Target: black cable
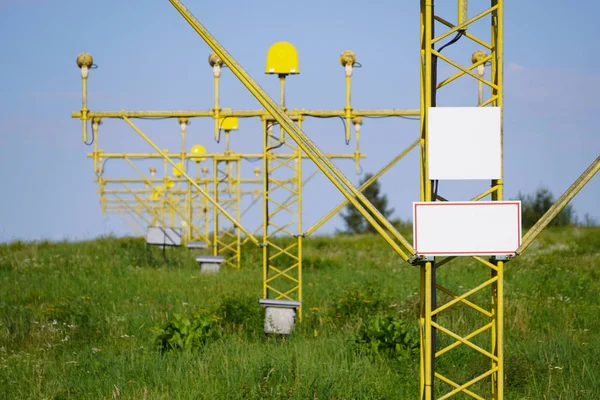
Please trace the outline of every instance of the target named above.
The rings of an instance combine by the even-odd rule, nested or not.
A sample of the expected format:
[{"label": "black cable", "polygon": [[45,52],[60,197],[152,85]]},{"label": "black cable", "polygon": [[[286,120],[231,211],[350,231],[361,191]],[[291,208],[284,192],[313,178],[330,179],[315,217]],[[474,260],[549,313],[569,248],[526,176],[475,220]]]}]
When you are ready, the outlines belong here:
[{"label": "black cable", "polygon": [[[91,141],[89,143],[85,141],[84,142],[85,145],[90,146],[94,143],[95,136],[93,131],[93,127],[92,130]],[[87,127],[87,123],[86,121],[86,125]],[[91,119],[90,122],[91,124]],[[89,130],[88,131],[89,133]]]},{"label": "black cable", "polygon": [[[437,64],[438,58],[436,55],[432,55],[432,80],[431,107],[437,107]],[[439,48],[437,51],[439,54],[445,48],[455,43],[463,37],[465,31],[459,31],[451,40]],[[437,199],[439,184],[439,180],[434,180],[432,186],[432,201],[436,201]]]},{"label": "black cable", "polygon": [[389,115],[387,116],[362,116],[365,118],[375,119],[390,118],[402,118],[404,119],[417,121],[421,119],[418,117],[414,117],[398,115]]}]

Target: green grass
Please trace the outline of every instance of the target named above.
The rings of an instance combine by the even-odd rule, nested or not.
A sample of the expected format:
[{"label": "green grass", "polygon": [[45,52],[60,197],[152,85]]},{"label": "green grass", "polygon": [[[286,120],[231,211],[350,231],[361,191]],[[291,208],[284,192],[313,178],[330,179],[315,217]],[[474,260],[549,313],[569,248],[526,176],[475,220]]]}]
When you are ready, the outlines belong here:
[{"label": "green grass", "polygon": [[[147,249],[142,240],[106,238],[84,243],[13,243],[0,246],[0,397],[10,399],[96,399],[101,398],[186,399],[418,399],[418,360],[397,360],[358,351],[353,341],[358,329],[376,314],[402,317],[413,329],[417,324],[419,269],[401,262],[380,238],[374,236],[307,238],[304,249],[304,320],[289,338],[265,337],[262,332],[260,249],[245,247],[242,270],[224,270],[216,276],[201,275],[192,255],[183,249],[168,249],[169,266],[163,266],[160,249]],[[600,228],[554,228],[546,233],[522,256],[506,265],[505,277],[505,339],[506,399],[592,399],[600,392]],[[221,339],[210,341],[197,353],[173,351],[162,354],[155,349],[152,328],[161,325],[177,313],[189,316],[204,309],[218,320],[222,330]],[[470,260],[455,260],[438,271],[438,281],[459,294],[484,281],[490,271]],[[461,345],[437,361],[439,370],[462,383],[488,367],[488,362]],[[440,315],[439,322],[464,334],[486,321],[470,309],[458,307]],[[483,305],[490,300],[485,293],[471,299]],[[489,380],[477,386],[483,395],[489,394]],[[491,339],[484,334],[474,342],[485,346]],[[451,343],[447,337],[439,336],[440,345]],[[440,294],[440,304],[449,299]],[[239,305],[244,315],[234,313]]]}]

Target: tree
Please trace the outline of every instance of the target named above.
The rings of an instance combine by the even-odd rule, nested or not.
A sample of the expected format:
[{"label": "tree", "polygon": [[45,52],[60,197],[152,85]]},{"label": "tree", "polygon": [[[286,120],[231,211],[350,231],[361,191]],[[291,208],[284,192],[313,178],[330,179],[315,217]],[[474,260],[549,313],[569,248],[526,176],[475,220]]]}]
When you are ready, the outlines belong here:
[{"label": "tree", "polygon": [[[358,211],[351,203],[346,206],[346,213],[341,215],[345,223],[346,228],[344,232],[349,233],[376,233],[376,231]],[[379,182],[375,180],[369,187],[362,191],[364,195],[384,217],[389,220],[394,211],[394,208],[388,208],[388,201],[387,196],[381,194],[381,188]],[[363,176],[358,185],[361,186],[367,181],[373,177],[373,174],[368,173]]]},{"label": "tree", "polygon": [[[529,228],[533,226],[552,205],[555,201],[553,195],[547,188],[542,187],[537,189],[534,195],[529,195],[525,196],[519,192],[517,199],[521,201],[522,215],[522,224],[524,228]],[[577,224],[577,219],[573,208],[569,203],[553,220],[550,225],[553,226],[567,226]]]}]

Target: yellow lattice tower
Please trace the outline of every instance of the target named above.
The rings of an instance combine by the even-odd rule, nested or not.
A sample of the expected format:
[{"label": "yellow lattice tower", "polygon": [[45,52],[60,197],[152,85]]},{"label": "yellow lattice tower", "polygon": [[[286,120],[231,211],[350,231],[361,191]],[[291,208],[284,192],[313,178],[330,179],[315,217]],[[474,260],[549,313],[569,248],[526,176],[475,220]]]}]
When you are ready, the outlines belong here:
[{"label": "yellow lattice tower", "polygon": [[[503,271],[505,258],[493,257],[489,260],[474,256],[484,269],[489,271],[490,276],[475,286],[459,294],[458,288],[449,288],[436,279],[436,270],[455,257],[449,257],[437,262],[435,257],[422,257],[421,266],[421,397],[427,399],[446,399],[462,393],[474,398],[488,398],[501,399],[503,395],[503,354],[502,349],[503,327]],[[421,5],[421,194],[421,202],[443,201],[447,200],[436,192],[439,181],[432,181],[429,176],[430,165],[429,152],[429,128],[431,107],[436,107],[436,93],[465,75],[478,81],[478,106],[502,107],[503,92],[502,76],[503,0],[492,0],[489,8],[472,18],[468,18],[466,1],[458,1],[458,24],[447,22],[452,19],[434,14],[434,0],[422,0]],[[465,365],[472,378],[466,382],[456,382],[452,376],[456,369],[443,371],[436,367],[436,360],[460,346],[466,347],[489,359],[489,366],[477,372],[473,365]],[[469,332],[459,331],[444,317],[460,306],[465,306],[475,311],[483,317],[481,325]],[[442,54],[442,49],[462,38],[468,39],[476,48],[485,47],[489,55],[480,50],[473,54],[470,65]],[[503,189],[502,178],[491,181],[492,186],[470,201],[477,201],[490,196],[495,201],[502,201]],[[487,20],[491,31],[490,39],[484,40],[467,31],[468,27],[482,19]],[[437,62],[444,62],[457,69],[455,73],[438,83],[437,77]],[[471,299],[480,293],[487,293],[488,301],[478,305]],[[437,306],[437,292],[451,297],[445,304]],[[485,64],[491,64],[491,79],[484,79],[484,68]],[[489,334],[490,341],[484,347],[477,336]],[[443,33],[434,33],[435,22],[447,28]],[[483,99],[483,86],[491,88],[488,99]],[[489,386],[483,386],[484,379],[489,381]],[[447,38],[446,45],[440,45]],[[488,149],[480,149],[483,153]]]},{"label": "yellow lattice tower", "polygon": [[[223,154],[213,158],[213,189],[214,199],[239,221],[241,220],[241,199],[242,195],[241,186],[241,157],[230,149],[230,132],[239,130],[237,117],[226,117],[219,120],[219,137],[221,129],[225,134],[225,150]],[[213,209],[213,254],[223,256],[225,264],[234,268],[241,268],[241,232],[231,221],[224,219],[220,220],[218,212]]]},{"label": "yellow lattice tower", "polygon": [[[266,117],[263,121],[263,185],[263,299],[279,300],[278,306],[288,305],[292,308],[298,308],[298,312],[301,317],[302,283],[302,191],[302,154],[295,142],[286,137],[286,133],[281,127],[274,129],[273,119]],[[268,50],[265,73],[278,75],[280,83],[280,107],[285,113],[285,80],[288,75],[299,74],[298,54],[295,48],[289,42],[279,42],[272,45]],[[300,127],[303,119],[299,117],[296,122]],[[282,240],[284,238],[292,238],[289,242]]]}]

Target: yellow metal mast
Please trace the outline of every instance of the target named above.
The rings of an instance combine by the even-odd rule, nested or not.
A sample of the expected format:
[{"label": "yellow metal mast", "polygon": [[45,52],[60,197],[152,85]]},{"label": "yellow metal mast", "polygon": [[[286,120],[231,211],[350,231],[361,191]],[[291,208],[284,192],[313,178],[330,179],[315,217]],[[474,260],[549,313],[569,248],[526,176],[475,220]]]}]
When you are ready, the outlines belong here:
[{"label": "yellow metal mast", "polygon": [[[302,170],[302,154],[296,143],[287,136],[284,128],[275,129],[274,119],[268,117],[263,119],[263,169],[264,173],[263,184],[263,299],[302,301],[302,210],[301,206]],[[279,105],[282,111],[286,112],[285,99],[285,80],[288,75],[299,74],[298,56],[295,48],[288,42],[277,42],[269,48],[266,63],[266,74],[278,74],[280,85],[280,98]],[[297,310],[298,318],[302,317],[301,305]],[[302,117],[297,117],[297,125],[301,127]],[[280,240],[286,237],[293,239],[289,242]],[[287,155],[287,157],[276,157],[276,155]]]},{"label": "yellow metal mast", "polygon": [[[504,260],[497,257],[487,260],[480,257],[474,257],[492,276],[459,295],[436,280],[436,270],[454,258],[449,257],[437,263],[432,256],[421,261],[421,303],[420,320],[421,342],[421,399],[446,399],[462,393],[474,398],[503,399],[503,276]],[[469,19],[467,0],[458,0],[458,24],[453,24],[435,13],[434,0],[421,0],[421,196],[421,201],[428,202],[445,199],[437,193],[437,183],[428,179],[428,139],[429,109],[436,106],[436,92],[463,76],[474,78],[478,84],[478,106],[502,107],[503,0],[491,0],[490,8]],[[476,354],[486,357],[489,361],[488,366],[478,371],[473,364],[464,366],[464,370],[471,372],[472,378],[466,382],[454,382],[451,371],[442,371],[436,368],[436,360],[459,346],[468,347]],[[455,308],[465,305],[484,317],[485,322],[474,330],[466,333],[456,331],[449,318],[441,319]],[[475,46],[479,48],[470,59],[471,63],[466,65],[441,53],[441,42],[445,40],[448,46],[461,38],[465,37]],[[491,27],[491,38],[488,42],[466,31],[468,27],[479,20],[488,20]],[[472,199],[476,201],[490,196],[493,201],[502,201],[502,178],[492,181],[489,189]],[[444,62],[458,70],[454,74],[438,83],[437,78],[437,62]],[[478,305],[471,301],[475,294],[489,292],[489,305]],[[450,296],[450,300],[441,306],[437,305],[437,292]],[[487,346],[482,346],[477,337],[487,335],[492,339]],[[442,34],[436,34],[433,27],[437,23],[447,28]],[[484,75],[485,65],[491,65],[491,79],[487,80]],[[451,341],[449,345],[437,346],[441,335],[444,343]],[[484,87],[490,88],[489,97],[484,99]],[[490,382],[487,391],[482,384],[486,379]]]}]

